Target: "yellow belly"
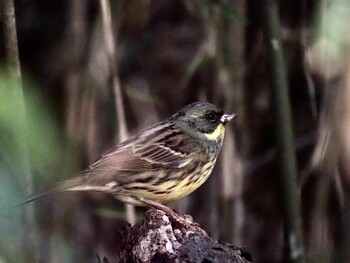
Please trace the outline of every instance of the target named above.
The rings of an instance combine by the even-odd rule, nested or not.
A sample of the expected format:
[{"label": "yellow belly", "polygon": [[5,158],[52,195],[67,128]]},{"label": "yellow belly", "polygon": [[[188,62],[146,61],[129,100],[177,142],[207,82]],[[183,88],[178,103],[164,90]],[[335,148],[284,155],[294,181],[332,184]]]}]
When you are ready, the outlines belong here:
[{"label": "yellow belly", "polygon": [[[211,173],[214,165],[215,164],[211,162],[199,167],[202,170],[199,172],[195,172],[180,181],[176,180],[171,180],[163,182],[159,185],[155,186],[151,184],[147,186],[147,190],[143,189],[133,190],[128,191],[116,196],[116,198],[124,202],[129,203],[133,205],[140,206],[144,206],[145,204],[139,201],[137,198],[143,198],[157,202],[165,204],[182,198],[187,195],[191,193],[203,184],[207,179]],[[136,187],[145,187],[145,184],[138,184],[136,183],[131,186]]]}]

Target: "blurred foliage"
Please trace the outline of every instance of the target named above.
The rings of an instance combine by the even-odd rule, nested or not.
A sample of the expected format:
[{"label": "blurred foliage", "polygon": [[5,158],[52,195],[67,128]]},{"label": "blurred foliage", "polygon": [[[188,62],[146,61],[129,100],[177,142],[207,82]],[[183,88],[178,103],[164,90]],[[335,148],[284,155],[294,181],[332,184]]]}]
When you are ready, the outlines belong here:
[{"label": "blurred foliage", "polygon": [[[76,155],[62,135],[51,113],[50,106],[43,96],[36,92],[32,84],[26,84],[25,94],[21,93],[22,88],[19,83],[8,75],[5,70],[0,70],[0,77],[0,233],[0,255],[8,262],[27,262],[30,252],[26,250],[28,240],[26,236],[29,232],[35,231],[35,229],[29,229],[23,214],[25,207],[16,205],[25,199],[28,194],[27,187],[31,182],[26,177],[26,173],[32,173],[35,188],[42,188],[49,183],[53,183],[54,178],[63,178],[67,175],[71,175],[76,168],[77,162]],[[29,164],[23,167],[23,163],[29,160]],[[31,169],[25,172],[24,169]]]},{"label": "blurred foliage", "polygon": [[[27,153],[30,161],[30,168],[33,174],[44,183],[52,182],[52,179],[63,178],[71,174],[76,167],[76,156],[72,148],[62,134],[62,130],[58,128],[58,124],[51,111],[51,107],[45,97],[36,92],[32,84],[26,83],[26,88],[24,94],[18,93],[21,87],[13,87],[17,83],[2,71],[0,75],[0,142],[2,147],[0,148],[1,159],[4,166],[17,174],[17,183],[25,187],[21,182],[21,168],[19,164],[23,163],[23,155]],[[26,152],[20,152],[24,149]]]},{"label": "blurred foliage", "polygon": [[347,61],[341,58],[349,54],[350,46],[350,38],[348,32],[348,25],[350,21],[350,1],[345,0],[328,1],[324,0],[318,2],[317,8],[315,14],[314,31],[312,43],[309,48],[309,56],[307,57],[310,68],[313,72],[321,75],[327,78],[333,78],[339,76],[343,71],[347,64]]},{"label": "blurred foliage", "polygon": [[240,13],[232,7],[230,2],[229,1],[211,0],[200,0],[200,2],[204,3],[204,5],[213,10],[217,9],[220,12],[226,17],[230,19],[235,20],[242,22],[246,22],[246,18]]},{"label": "blurred foliage", "polygon": [[340,44],[346,42],[350,40],[348,36],[347,37],[349,18],[350,2],[346,0],[342,0],[330,1],[323,0],[318,3],[318,6],[316,28],[317,36],[325,38],[332,42],[336,44]]}]

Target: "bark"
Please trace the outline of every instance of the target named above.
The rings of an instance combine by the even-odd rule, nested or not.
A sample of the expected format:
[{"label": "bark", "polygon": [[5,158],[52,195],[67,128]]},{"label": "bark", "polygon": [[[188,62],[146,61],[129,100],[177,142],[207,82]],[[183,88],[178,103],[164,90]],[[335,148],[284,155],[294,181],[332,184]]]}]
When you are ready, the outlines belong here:
[{"label": "bark", "polygon": [[194,262],[218,262],[222,263],[229,262],[251,262],[251,255],[243,249],[234,245],[214,240],[196,223],[187,224],[185,225],[180,223],[175,219],[161,211],[152,209],[146,212],[143,220],[139,223],[132,227],[127,227],[122,233],[120,237],[120,250],[118,251],[120,262],[130,263],[149,262],[155,263],[160,262],[185,262],[189,263]]}]

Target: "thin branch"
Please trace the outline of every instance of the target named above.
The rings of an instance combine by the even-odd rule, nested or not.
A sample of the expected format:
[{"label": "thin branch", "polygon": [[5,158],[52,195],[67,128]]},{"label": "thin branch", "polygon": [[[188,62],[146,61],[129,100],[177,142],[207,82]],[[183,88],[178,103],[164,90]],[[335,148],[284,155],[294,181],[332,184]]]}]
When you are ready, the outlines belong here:
[{"label": "thin branch", "polygon": [[[100,0],[101,9],[102,13],[102,18],[104,34],[109,61],[112,77],[112,81],[113,89],[115,97],[115,102],[117,117],[118,128],[119,130],[118,134],[119,136],[118,141],[122,141],[127,139],[128,135],[127,126],[125,116],[123,97],[120,83],[119,79],[117,75],[116,58],[116,48],[114,35],[112,25],[111,9],[108,0]],[[126,204],[127,219],[131,224],[135,224],[136,220],[135,211],[134,207]]]}]

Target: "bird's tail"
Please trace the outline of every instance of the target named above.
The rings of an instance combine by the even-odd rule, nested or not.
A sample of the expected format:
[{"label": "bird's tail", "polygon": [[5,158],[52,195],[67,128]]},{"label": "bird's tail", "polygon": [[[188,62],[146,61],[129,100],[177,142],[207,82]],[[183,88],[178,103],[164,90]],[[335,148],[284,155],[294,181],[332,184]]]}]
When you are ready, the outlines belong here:
[{"label": "bird's tail", "polygon": [[[19,205],[23,205],[29,203],[46,196],[63,192],[68,191],[79,191],[80,180],[77,178],[74,179],[60,182],[54,185],[51,189],[43,191],[44,192],[35,193],[29,196],[23,201],[18,204]],[[81,191],[83,190],[85,189],[81,189]]]}]

